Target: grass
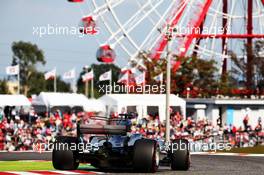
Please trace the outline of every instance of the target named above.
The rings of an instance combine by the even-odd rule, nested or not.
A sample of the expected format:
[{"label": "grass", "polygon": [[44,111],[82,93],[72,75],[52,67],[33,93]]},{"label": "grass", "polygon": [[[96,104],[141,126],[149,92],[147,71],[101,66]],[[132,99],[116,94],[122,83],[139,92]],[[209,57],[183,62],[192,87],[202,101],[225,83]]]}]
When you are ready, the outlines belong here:
[{"label": "grass", "polygon": [[[41,161],[37,162],[33,161],[0,161],[0,172],[3,171],[22,171],[39,170],[55,170],[52,165],[52,162],[50,161]],[[86,168],[94,168],[86,164],[80,164],[79,168],[83,169]]]},{"label": "grass", "polygon": [[253,154],[264,154],[264,146],[259,146],[261,145],[253,147],[239,148],[232,148],[232,149],[228,151],[224,151],[222,152],[233,153],[238,153]]},{"label": "grass", "polygon": [[0,171],[21,171],[38,170],[54,170],[54,169],[51,162],[49,161],[45,162],[47,161],[33,162],[35,161],[3,161],[1,162],[0,163]]}]

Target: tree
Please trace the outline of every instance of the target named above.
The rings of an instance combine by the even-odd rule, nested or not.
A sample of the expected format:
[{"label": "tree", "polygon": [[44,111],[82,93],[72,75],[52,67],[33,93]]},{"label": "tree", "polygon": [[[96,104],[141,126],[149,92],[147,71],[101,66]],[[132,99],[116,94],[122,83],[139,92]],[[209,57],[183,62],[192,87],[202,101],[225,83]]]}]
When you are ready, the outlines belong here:
[{"label": "tree", "polygon": [[39,71],[34,70],[29,77],[28,80],[31,84],[34,84],[34,86],[31,86],[28,92],[28,94],[29,96],[33,94],[39,94],[41,92],[46,90],[46,82],[44,78],[44,74],[41,72],[37,72]]},{"label": "tree", "polygon": [[[28,80],[30,83],[35,85],[33,87],[32,85],[28,92],[28,94],[29,96],[33,94],[38,94],[43,91],[53,92],[54,90],[54,81],[52,80],[45,80],[44,78],[44,74],[43,72],[33,71],[30,76]],[[62,80],[61,77],[57,76],[56,78],[57,84],[57,91],[60,92],[70,92],[70,85]]]},{"label": "tree", "polygon": [[[264,90],[264,68],[263,70],[264,64],[264,41],[259,40],[254,43],[254,46],[252,58],[253,75],[252,79],[254,84],[252,88],[248,93],[250,94],[254,91],[255,95],[259,90],[262,91]],[[244,57],[238,57],[233,51],[229,51],[229,55],[233,65],[230,71],[231,77],[234,81],[232,82],[234,86],[238,87],[241,89],[245,89],[246,87],[246,81],[247,63]],[[243,49],[242,50],[245,56],[246,54],[247,56],[247,47],[249,47],[245,44]],[[244,94],[247,95],[249,94]]]},{"label": "tree", "polygon": [[146,82],[149,84],[156,84],[156,83],[153,78],[154,77],[158,75],[163,72],[166,72],[166,60],[164,59],[157,60],[151,59],[151,53],[144,51],[143,51],[139,53],[137,57],[137,62],[132,63],[131,67],[137,67],[138,70],[142,72],[145,71],[146,71]]},{"label": "tree", "polygon": [[7,84],[6,80],[2,80],[1,82],[0,80],[0,94],[8,94],[9,92],[7,85]]},{"label": "tree", "polygon": [[[182,97],[186,97],[187,93],[187,88],[191,88],[190,89],[192,93],[190,95],[194,97],[199,95],[202,97],[208,97],[212,95],[216,92],[217,88],[217,81],[215,75],[217,70],[216,66],[216,62],[212,60],[206,60],[200,59],[196,57],[186,57],[180,58],[175,55],[172,55],[172,59],[175,63],[175,61],[180,61],[181,65],[177,72],[171,72],[171,92],[176,94],[180,94]],[[144,64],[146,68],[146,78],[147,84],[157,84],[153,78],[163,72],[164,78],[164,82],[166,82],[166,68],[167,62],[165,58],[161,58],[160,60],[152,60],[149,53],[145,52],[141,52],[138,56],[138,60],[143,59]],[[135,63],[133,66],[137,65]]]},{"label": "tree", "polygon": [[[112,70],[112,83],[116,83],[118,80],[120,69],[119,67],[113,64],[92,64],[88,70],[89,71],[91,71],[92,68],[94,72],[94,92],[95,98],[97,98],[105,94],[105,92],[100,91],[99,93],[100,87],[107,85],[109,85],[109,81],[99,81],[99,76],[106,72],[110,70]],[[82,75],[86,74],[84,69],[80,74],[80,75],[77,82],[78,92],[80,93],[84,93],[84,83],[82,80]],[[91,82],[89,82],[90,86],[89,87],[89,94],[91,94]]]},{"label": "tree", "polygon": [[38,46],[29,42],[26,42],[21,41],[17,42],[13,42],[12,46],[13,56],[12,65],[16,65],[19,64],[20,68],[20,81],[24,94],[27,95],[31,88],[35,88],[33,87],[36,85],[29,81],[29,79],[36,70],[36,64],[40,64],[44,65],[46,62],[44,58],[44,55],[42,50],[38,48]]},{"label": "tree", "polygon": [[[187,97],[187,93],[192,97],[210,97],[216,93],[217,87],[216,72],[217,70],[216,66],[216,62],[213,60],[208,60],[200,59],[196,57],[187,57],[181,58],[175,57],[176,61],[180,61],[181,65],[177,72],[172,73],[172,91],[177,94],[181,94],[183,97]],[[190,91],[190,92],[186,92],[188,87]]]},{"label": "tree", "polygon": [[[64,82],[60,76],[57,76],[56,79],[57,87],[57,91],[60,92],[71,92],[71,88],[69,83]],[[54,80],[45,80],[45,90],[48,91],[53,92],[54,90]]]}]

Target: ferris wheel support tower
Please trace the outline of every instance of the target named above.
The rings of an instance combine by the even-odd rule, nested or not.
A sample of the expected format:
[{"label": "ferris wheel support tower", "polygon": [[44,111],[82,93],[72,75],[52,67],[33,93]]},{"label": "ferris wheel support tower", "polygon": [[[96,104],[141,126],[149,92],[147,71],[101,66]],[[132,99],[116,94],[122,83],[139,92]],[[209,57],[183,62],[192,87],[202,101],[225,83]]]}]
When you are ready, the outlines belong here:
[{"label": "ferris wheel support tower", "polygon": [[[253,74],[252,71],[253,67],[252,61],[253,63],[253,52],[252,39],[254,38],[249,37],[247,40],[247,63],[246,82],[247,80],[246,85],[248,89],[251,89],[253,84],[252,83],[252,78]],[[247,18],[248,16],[247,23],[247,34],[250,35],[252,34],[253,28],[252,9],[253,11],[253,0],[248,0],[248,11]]]}]

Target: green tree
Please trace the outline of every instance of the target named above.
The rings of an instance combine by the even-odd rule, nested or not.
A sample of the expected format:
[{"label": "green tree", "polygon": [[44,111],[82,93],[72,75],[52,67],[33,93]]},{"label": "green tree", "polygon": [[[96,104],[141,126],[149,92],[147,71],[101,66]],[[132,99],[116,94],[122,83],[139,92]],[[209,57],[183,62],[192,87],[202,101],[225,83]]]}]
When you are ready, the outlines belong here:
[{"label": "green tree", "polygon": [[24,94],[27,95],[31,88],[35,88],[33,87],[36,85],[29,81],[30,78],[35,71],[36,73],[36,68],[37,64],[42,64],[43,66],[46,62],[44,56],[44,54],[42,50],[38,48],[38,46],[29,42],[17,41],[19,42],[13,42],[12,46],[13,56],[12,65],[20,64],[20,81],[22,88]]},{"label": "green tree", "polygon": [[1,80],[0,83],[0,94],[8,94],[9,92],[7,85],[7,84],[6,80]]},{"label": "green tree", "polygon": [[237,88],[237,86],[235,82],[238,81],[231,76],[231,72],[229,71],[227,72],[223,75],[222,74],[220,78],[219,76],[218,86],[217,84],[218,88],[218,94],[221,95],[228,96],[232,96],[234,95],[232,91],[233,90]]},{"label": "green tree", "polygon": [[190,96],[193,97],[209,97],[215,94],[217,89],[216,70],[217,72],[216,63],[214,60],[208,60],[200,59],[196,57],[189,57],[181,58],[175,57],[176,60],[181,62],[181,66],[179,68],[177,72],[172,72],[172,91],[177,94],[181,94],[182,96],[186,97],[187,93],[187,88],[191,89],[190,90]]},{"label": "green tree", "polygon": [[34,70],[29,77],[28,80],[31,84],[34,84],[34,86],[31,86],[28,92],[28,94],[29,96],[33,94],[39,94],[41,92],[46,90],[46,80],[44,78],[44,73],[36,71],[37,70]]},{"label": "green tree", "polygon": [[[88,70],[89,71],[91,71],[92,68],[94,72],[94,92],[95,98],[97,98],[105,94],[104,92],[99,92],[100,87],[99,86],[109,85],[109,81],[99,81],[99,76],[104,73],[110,70],[112,70],[112,83],[117,83],[120,72],[120,68],[117,66],[113,64],[92,64]],[[84,93],[85,91],[84,87],[85,89],[84,83],[82,80],[82,75],[86,74],[84,69],[80,74],[80,75],[77,82],[78,92],[80,93]],[[91,82],[89,82],[89,94],[91,94]]]},{"label": "green tree", "polygon": [[[64,82],[60,76],[57,76],[56,78],[57,88],[57,92],[71,92],[71,88],[69,83]],[[55,91],[54,90],[54,80],[45,80],[45,90],[51,92]]]},{"label": "green tree", "polygon": [[[212,95],[216,92],[217,88],[217,80],[215,75],[217,70],[216,66],[216,62],[213,60],[206,60],[200,59],[196,57],[189,57],[179,58],[175,55],[172,55],[172,60],[182,62],[177,72],[171,72],[171,89],[172,93],[178,94],[183,97],[186,97],[187,93],[187,88],[190,88],[191,92],[196,92],[190,95],[196,96],[207,97]],[[138,56],[138,63],[142,59],[147,71],[146,74],[146,78],[147,84],[157,84],[153,78],[163,72],[164,82],[165,84],[166,80],[166,68],[167,62],[165,58],[161,58],[160,60],[152,60],[149,53],[145,52],[141,52]],[[137,65],[136,61],[133,66]]]},{"label": "green tree", "polygon": [[[54,90],[54,81],[52,80],[45,80],[44,78],[44,74],[43,72],[33,71],[31,75],[28,80],[29,82],[30,80],[31,84],[35,84],[35,86],[32,86],[29,90],[27,95],[38,94],[43,91],[49,92],[53,92]],[[57,91],[60,92],[70,92],[70,84],[67,83],[62,80],[61,77],[57,76],[56,78],[57,84]]]}]

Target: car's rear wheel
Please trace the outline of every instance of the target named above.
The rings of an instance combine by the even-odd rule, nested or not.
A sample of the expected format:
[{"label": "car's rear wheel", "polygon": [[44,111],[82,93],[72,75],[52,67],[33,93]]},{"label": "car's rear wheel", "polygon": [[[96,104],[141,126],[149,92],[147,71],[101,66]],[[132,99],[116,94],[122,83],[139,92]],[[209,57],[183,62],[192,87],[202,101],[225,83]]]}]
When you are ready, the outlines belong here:
[{"label": "car's rear wheel", "polygon": [[157,171],[159,166],[159,147],[156,141],[155,140],[143,139],[139,139],[141,140],[137,140],[134,145],[134,149],[133,162],[134,170],[138,172],[142,172],[153,173]]},{"label": "car's rear wheel", "polygon": [[171,151],[171,169],[174,170],[182,170],[187,171],[190,167],[190,157],[189,144],[188,140],[184,139],[177,139],[172,142]]},{"label": "car's rear wheel", "polygon": [[79,146],[77,146],[78,141],[76,137],[60,136],[61,137],[57,137],[56,140],[52,154],[52,160],[53,166],[55,169],[62,170],[73,170],[77,169],[79,165],[78,156],[78,150],[71,150],[70,148],[72,144],[76,144],[75,147],[75,148]]}]

